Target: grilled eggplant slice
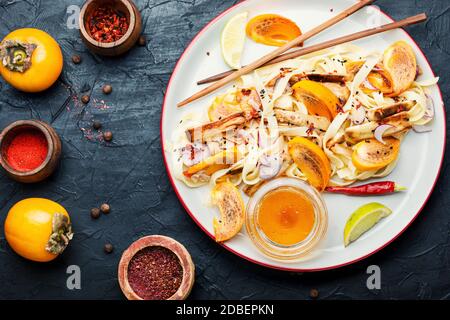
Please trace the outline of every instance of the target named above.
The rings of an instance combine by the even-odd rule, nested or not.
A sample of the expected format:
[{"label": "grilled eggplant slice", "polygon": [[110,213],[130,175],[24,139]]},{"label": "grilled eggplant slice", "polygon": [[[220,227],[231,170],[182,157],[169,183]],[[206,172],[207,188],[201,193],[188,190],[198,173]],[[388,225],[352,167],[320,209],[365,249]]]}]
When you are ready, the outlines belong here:
[{"label": "grilled eggplant slice", "polygon": [[291,86],[300,81],[305,79],[317,82],[326,83],[336,83],[341,84],[345,83],[348,79],[349,78],[345,75],[333,74],[328,74],[308,73],[304,73],[300,74],[297,74],[292,76],[289,82]]},{"label": "grilled eggplant slice", "polygon": [[274,109],[275,115],[278,121],[282,123],[287,123],[298,126],[309,126],[313,125],[317,129],[325,131],[329,128],[330,122],[326,117],[315,116],[304,114],[300,112],[290,111],[278,109]]},{"label": "grilled eggplant slice", "polygon": [[375,130],[379,125],[386,124],[393,126],[384,132],[383,137],[391,136],[400,132],[402,132],[413,127],[409,121],[409,116],[407,112],[401,112],[394,115],[385,118],[378,122],[376,121],[372,121],[365,123],[361,125],[352,126],[345,129],[345,133],[346,141],[351,143],[355,143],[362,140],[367,139],[373,138]]},{"label": "grilled eggplant slice", "polygon": [[226,131],[234,129],[239,126],[246,122],[244,112],[239,112],[216,121],[210,122],[197,127],[191,128],[185,131],[188,138],[191,142],[197,141],[201,141],[203,142]]},{"label": "grilled eggplant slice", "polygon": [[376,108],[371,109],[367,111],[367,116],[370,121],[379,121],[385,118],[404,111],[409,111],[415,104],[415,102],[411,101],[406,101],[408,102],[404,102],[393,104],[393,105]]}]

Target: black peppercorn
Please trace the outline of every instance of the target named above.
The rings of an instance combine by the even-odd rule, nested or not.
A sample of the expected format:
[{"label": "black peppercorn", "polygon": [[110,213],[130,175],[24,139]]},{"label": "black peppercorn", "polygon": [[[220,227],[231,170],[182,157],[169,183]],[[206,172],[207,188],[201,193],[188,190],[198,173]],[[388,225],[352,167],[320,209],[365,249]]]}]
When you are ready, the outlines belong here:
[{"label": "black peppercorn", "polygon": [[100,209],[98,208],[92,208],[90,213],[92,218],[94,219],[98,219],[100,216]]},{"label": "black peppercorn", "polygon": [[101,122],[97,121],[94,121],[93,124],[93,128],[96,130],[98,130],[102,128],[102,126]]},{"label": "black peppercorn", "polygon": [[113,139],[113,135],[111,131],[107,131],[103,133],[103,137],[105,141],[109,142]]},{"label": "black peppercorn", "polygon": [[82,103],[84,104],[88,104],[90,100],[90,96],[88,95],[83,95],[81,98]]},{"label": "black peppercorn", "polygon": [[316,289],[311,289],[310,292],[310,297],[313,299],[317,299],[319,295],[319,291]]},{"label": "black peppercorn", "polygon": [[72,58],[72,62],[75,64],[80,64],[82,60],[81,57],[82,56],[77,55],[73,55]]},{"label": "black peppercorn", "polygon": [[104,250],[105,252],[109,254],[113,252],[114,249],[112,244],[108,243],[106,245],[105,243]]},{"label": "black peppercorn", "polygon": [[147,42],[147,40],[145,36],[143,35],[142,34],[139,38],[138,42],[139,46],[146,46]]},{"label": "black peppercorn", "polygon": [[106,85],[104,85],[102,89],[104,94],[110,94],[112,91],[112,86],[108,84]]},{"label": "black peppercorn", "polygon": [[110,212],[110,208],[109,204],[105,203],[103,204],[102,204],[100,208],[101,212],[105,214],[109,214]]}]

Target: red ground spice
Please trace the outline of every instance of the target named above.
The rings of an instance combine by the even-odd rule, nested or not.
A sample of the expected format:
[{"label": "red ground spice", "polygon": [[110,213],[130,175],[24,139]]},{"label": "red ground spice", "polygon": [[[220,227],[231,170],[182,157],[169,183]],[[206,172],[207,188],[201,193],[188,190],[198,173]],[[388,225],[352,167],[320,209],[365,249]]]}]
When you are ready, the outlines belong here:
[{"label": "red ground spice", "polygon": [[165,300],[172,296],[177,291],[181,284],[183,277],[183,270],[179,260],[175,253],[166,248],[159,246],[152,246],[143,249],[136,253],[131,260],[128,267],[128,281],[132,289],[137,295],[146,300]]},{"label": "red ground spice", "polygon": [[16,171],[25,172],[33,170],[39,167],[46,159],[48,152],[48,144],[46,138],[43,133],[38,130],[30,129],[18,133],[6,147],[6,160],[11,167]]},{"label": "red ground spice", "polygon": [[100,42],[107,43],[118,41],[127,31],[129,27],[129,24],[125,15],[125,14],[110,7],[99,7],[91,14],[93,15],[89,17],[88,24],[89,31],[91,35],[95,40]]}]

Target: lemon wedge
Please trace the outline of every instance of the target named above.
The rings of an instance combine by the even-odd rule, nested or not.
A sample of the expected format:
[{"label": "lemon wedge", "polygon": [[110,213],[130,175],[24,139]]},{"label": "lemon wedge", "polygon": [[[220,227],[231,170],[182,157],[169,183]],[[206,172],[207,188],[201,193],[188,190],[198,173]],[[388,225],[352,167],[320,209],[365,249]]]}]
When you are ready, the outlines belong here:
[{"label": "lemon wedge", "polygon": [[350,217],[347,221],[345,226],[344,233],[344,245],[347,246],[352,242],[358,239],[361,235],[369,230],[383,218],[389,216],[393,211],[380,203],[373,202],[375,203],[369,203],[357,209]]},{"label": "lemon wedge", "polygon": [[245,30],[247,21],[248,13],[244,12],[234,16],[228,21],[223,30],[221,36],[221,48],[223,57],[225,61],[231,68],[235,69],[239,69],[241,66],[241,58],[244,47],[246,34]]}]

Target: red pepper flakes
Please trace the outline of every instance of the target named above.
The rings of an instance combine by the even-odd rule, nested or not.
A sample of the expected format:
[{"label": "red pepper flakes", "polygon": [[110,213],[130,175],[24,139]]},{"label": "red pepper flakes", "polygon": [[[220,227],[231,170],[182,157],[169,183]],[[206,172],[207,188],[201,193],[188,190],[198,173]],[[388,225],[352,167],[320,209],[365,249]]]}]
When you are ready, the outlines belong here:
[{"label": "red pepper flakes", "polygon": [[97,41],[105,43],[109,43],[117,41],[126,33],[129,27],[129,24],[125,15],[125,14],[110,7],[98,7],[93,13],[90,17],[88,21],[89,32],[93,38]]},{"label": "red pepper flakes", "polygon": [[135,293],[142,298],[146,300],[165,300],[171,297],[177,291],[181,284],[183,277],[183,270],[179,260],[175,253],[166,248],[159,246],[151,246],[143,249],[136,253],[131,260],[128,267],[128,282]]},{"label": "red pepper flakes", "polygon": [[48,152],[48,143],[43,133],[35,129],[30,129],[19,133],[14,137],[7,147],[6,152],[6,160],[11,167],[16,171],[25,172],[31,171],[39,167],[46,159]]}]

